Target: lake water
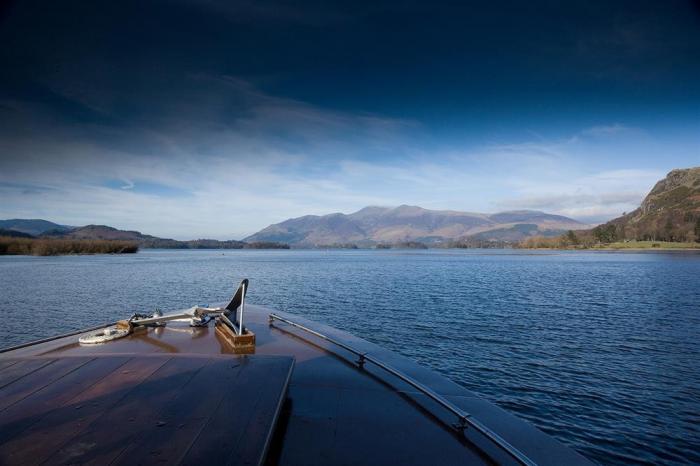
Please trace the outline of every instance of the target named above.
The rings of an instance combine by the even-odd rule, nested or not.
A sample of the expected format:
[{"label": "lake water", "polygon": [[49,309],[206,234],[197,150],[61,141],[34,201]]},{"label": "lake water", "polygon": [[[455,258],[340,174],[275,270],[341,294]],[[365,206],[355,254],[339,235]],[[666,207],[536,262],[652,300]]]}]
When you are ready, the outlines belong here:
[{"label": "lake water", "polygon": [[541,253],[510,251],[449,250],[409,251],[171,251],[147,250],[131,256],[0,257],[0,312],[3,324],[0,341],[2,347],[129,316],[133,311],[168,310],[225,302],[241,277],[251,278],[249,301],[296,313],[350,332],[402,354],[432,368],[532,423],[601,464],[700,464],[700,253],[619,253],[585,252]]}]

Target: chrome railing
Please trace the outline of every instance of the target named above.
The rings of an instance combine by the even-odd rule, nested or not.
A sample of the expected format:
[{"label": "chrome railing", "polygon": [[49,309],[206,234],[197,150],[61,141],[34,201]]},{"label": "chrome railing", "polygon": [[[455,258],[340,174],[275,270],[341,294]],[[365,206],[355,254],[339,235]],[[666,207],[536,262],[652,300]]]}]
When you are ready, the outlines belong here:
[{"label": "chrome railing", "polygon": [[107,327],[112,326],[117,324],[117,322],[113,322],[107,324],[76,330],[70,332],[49,337],[24,343],[0,349],[0,353],[8,352],[20,349],[31,346],[49,342],[63,338],[78,335],[84,333],[101,329]]},{"label": "chrome railing", "polygon": [[357,364],[362,368],[366,362],[371,363],[408,384],[452,413],[457,416],[458,423],[452,426],[461,431],[469,427],[473,428],[496,445],[519,463],[528,466],[538,466],[535,462],[499,435],[456,405],[430,388],[407,375],[383,362],[366,352],[362,352],[350,346],[302,325],[272,313],[269,317],[270,324],[277,320],[309,333],[340,347],[358,356]]}]

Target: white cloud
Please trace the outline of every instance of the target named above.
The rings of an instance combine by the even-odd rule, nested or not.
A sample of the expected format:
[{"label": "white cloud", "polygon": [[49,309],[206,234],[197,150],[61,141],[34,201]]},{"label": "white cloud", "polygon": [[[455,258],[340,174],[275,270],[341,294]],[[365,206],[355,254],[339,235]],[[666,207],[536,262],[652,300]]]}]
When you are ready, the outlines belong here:
[{"label": "white cloud", "polygon": [[[16,102],[11,105],[13,126],[0,128],[0,154],[12,154],[0,158],[0,217],[40,217],[66,224],[102,223],[161,236],[192,237],[239,238],[275,222],[299,215],[354,211],[367,205],[415,204],[430,208],[482,211],[528,208],[544,210],[588,221],[601,221],[635,207],[664,170],[629,168],[629,158],[614,162],[614,151],[630,149],[621,145],[590,145],[584,136],[615,135],[625,140],[628,127],[618,124],[597,126],[577,133],[579,137],[494,144],[471,150],[426,143],[425,129],[413,121],[331,111],[301,102],[267,95],[244,81],[226,77],[195,76],[192,88],[184,89],[175,102],[163,95],[150,102],[138,124],[119,124],[110,103],[100,98],[99,92],[79,94],[81,103],[118,122],[58,124],[44,108]],[[143,188],[150,186],[178,193],[177,196]],[[70,97],[70,90],[56,89]]]},{"label": "white cloud", "polygon": [[[140,126],[56,125],[45,116],[50,112],[20,103],[13,104],[22,131],[0,130],[0,152],[13,156],[0,158],[0,183],[50,187],[53,192],[26,194],[27,189],[0,188],[6,201],[0,208],[2,217],[43,216],[66,224],[107,223],[123,228],[138,229],[153,234],[187,238],[192,236],[241,237],[274,222],[296,215],[353,208],[358,205],[384,202],[384,197],[359,192],[335,174],[344,159],[372,158],[372,153],[401,147],[404,129],[417,127],[416,123],[370,115],[355,115],[321,109],[301,102],[266,95],[241,80],[196,76],[199,85],[183,93],[176,103],[152,103],[162,107],[143,119]],[[140,183],[137,179],[190,193],[175,199],[138,190]],[[90,108],[98,106],[99,96],[83,93],[80,102]],[[218,87],[203,95],[199,90],[202,84]],[[113,110],[100,101],[100,112],[110,115]],[[124,184],[113,190],[114,183],[104,184],[109,180],[120,180]],[[222,118],[225,112],[231,112],[236,118]],[[212,100],[209,93],[226,98]]]},{"label": "white cloud", "polygon": [[135,186],[134,182],[129,180],[124,180],[125,185],[121,186],[122,191],[123,190],[129,190],[134,188]]},{"label": "white cloud", "polygon": [[594,126],[583,130],[578,134],[586,136],[601,137],[617,135],[623,133],[639,131],[638,129],[623,125],[618,123],[615,123],[610,125],[604,125]]},{"label": "white cloud", "polygon": [[514,184],[517,195],[502,198],[497,203],[498,208],[507,209],[536,209],[567,216],[589,223],[600,223],[635,209],[657,180],[665,175],[664,170],[634,169],[606,170],[590,173],[582,172],[579,168],[562,166],[560,176],[553,177],[549,176],[520,179]]}]

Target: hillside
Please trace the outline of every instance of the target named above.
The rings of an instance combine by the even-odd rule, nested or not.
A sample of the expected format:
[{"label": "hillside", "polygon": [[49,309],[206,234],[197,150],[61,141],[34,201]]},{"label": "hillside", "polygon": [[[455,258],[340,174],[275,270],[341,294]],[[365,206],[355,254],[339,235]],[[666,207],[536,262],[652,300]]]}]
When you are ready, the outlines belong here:
[{"label": "hillside", "polygon": [[[68,227],[44,220],[12,219],[14,220],[0,220],[0,225],[8,225],[8,227],[0,227],[0,237],[13,238],[31,238],[53,240],[65,240],[69,245],[81,241],[127,242],[136,245],[141,248],[186,249],[283,249],[290,247],[288,245],[265,241],[245,242],[234,240],[223,241],[212,239],[201,239],[182,241],[143,234],[139,231],[129,230],[121,230],[105,225],[89,225],[81,227]],[[26,232],[27,230],[37,232],[32,234]]]},{"label": "hillside", "polygon": [[204,239],[186,241],[182,241],[166,238],[159,238],[154,236],[143,234],[139,231],[127,230],[121,230],[111,227],[103,225],[87,225],[87,226],[75,228],[67,231],[53,231],[47,232],[44,236],[69,239],[89,239],[112,240],[133,241],[137,243],[143,248],[199,249],[203,248],[216,249],[239,249],[245,246],[243,242],[231,240],[232,241],[223,241]]},{"label": "hillside", "polygon": [[272,225],[244,239],[244,241],[271,241],[288,243],[296,246],[305,247],[339,244],[355,244],[363,246],[417,242],[433,245],[445,244],[451,240],[463,240],[479,234],[482,239],[497,241],[517,241],[531,235],[540,234],[555,235],[570,229],[584,229],[586,225],[566,217],[535,211],[515,211],[492,214],[471,213],[447,210],[430,210],[415,206],[402,205],[394,208],[370,206],[351,214],[336,213],[322,216],[310,215],[291,219]]},{"label": "hillside", "polygon": [[178,241],[167,239],[158,238],[150,235],[145,235],[137,231],[125,230],[121,230],[111,227],[103,225],[86,225],[88,226],[79,227],[66,231],[48,231],[41,236],[47,237],[69,239],[83,240],[87,239],[92,240],[111,240],[132,241],[138,243],[140,247],[148,248],[157,247],[178,247]]},{"label": "hillside", "polygon": [[34,238],[34,236],[20,231],[12,230],[8,229],[0,228],[0,237],[15,238]]},{"label": "hillside", "polygon": [[583,249],[592,248],[615,249],[695,249],[700,247],[700,167],[673,170],[663,179],[657,182],[638,208],[629,213],[589,230],[572,231],[555,238],[538,235],[524,239],[516,246],[526,248]]},{"label": "hillside", "polygon": [[700,167],[684,169],[677,169],[672,171],[663,179],[658,182],[645,198],[639,208],[592,230],[595,237],[602,242],[610,242],[618,240],[623,240],[689,242],[700,242]]},{"label": "hillside", "polygon": [[70,230],[72,227],[61,225],[41,219],[11,219],[7,220],[0,220],[0,229],[24,233],[33,236],[37,236],[50,231],[63,232]]}]

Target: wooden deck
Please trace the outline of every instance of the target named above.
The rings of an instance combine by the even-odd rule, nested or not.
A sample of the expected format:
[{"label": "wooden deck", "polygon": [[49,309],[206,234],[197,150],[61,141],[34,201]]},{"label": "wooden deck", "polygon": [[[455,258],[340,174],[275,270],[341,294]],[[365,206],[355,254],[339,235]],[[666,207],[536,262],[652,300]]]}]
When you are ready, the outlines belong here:
[{"label": "wooden deck", "polygon": [[[255,355],[242,360],[212,326],[192,328],[185,322],[176,322],[101,345],[81,346],[73,336],[0,353],[0,380],[15,382],[0,388],[0,464],[90,462],[139,464],[256,462],[270,428],[272,398],[277,400],[283,369],[267,369],[274,361],[294,359],[294,368],[265,462],[266,466],[327,465],[459,465],[516,464],[503,451],[471,429],[461,432],[451,427],[456,417],[408,385],[369,364],[358,368],[356,355],[284,324],[269,324],[267,308],[248,305],[246,324],[256,335]],[[442,376],[392,352],[340,330],[282,312],[276,312],[375,357],[434,390],[474,416],[542,466],[592,466],[588,460],[537,429]],[[257,405],[238,406],[235,395],[247,391],[262,397]],[[224,362],[245,361],[249,364],[244,385],[233,372],[242,370]],[[242,412],[244,416],[262,416],[242,423],[234,418]]]},{"label": "wooden deck", "polygon": [[122,355],[7,358],[0,360],[0,464],[262,464],[265,460],[280,409],[285,398],[294,362],[293,358],[284,356],[222,356],[151,354],[147,355]]}]

